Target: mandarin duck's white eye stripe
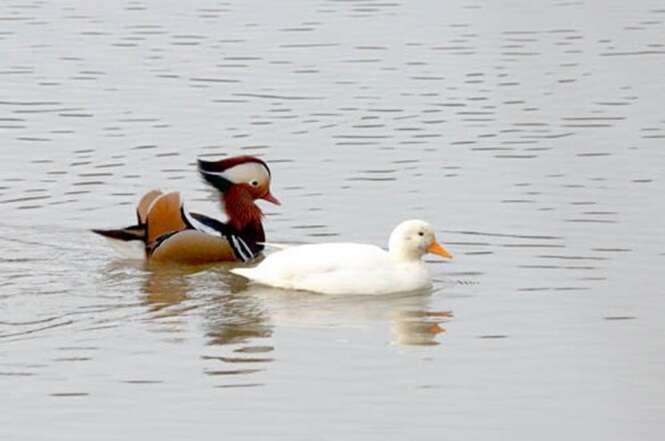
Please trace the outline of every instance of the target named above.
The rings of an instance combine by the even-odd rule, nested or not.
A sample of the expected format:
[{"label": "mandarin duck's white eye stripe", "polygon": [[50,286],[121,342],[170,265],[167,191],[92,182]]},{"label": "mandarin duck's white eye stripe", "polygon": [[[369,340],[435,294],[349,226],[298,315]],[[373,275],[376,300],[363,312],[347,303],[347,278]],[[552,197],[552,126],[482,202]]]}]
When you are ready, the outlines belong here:
[{"label": "mandarin duck's white eye stripe", "polygon": [[244,183],[252,185],[250,183],[256,180],[257,184],[266,183],[270,181],[270,175],[267,169],[262,164],[254,162],[246,162],[230,167],[227,169],[223,170],[223,177],[236,184]]}]

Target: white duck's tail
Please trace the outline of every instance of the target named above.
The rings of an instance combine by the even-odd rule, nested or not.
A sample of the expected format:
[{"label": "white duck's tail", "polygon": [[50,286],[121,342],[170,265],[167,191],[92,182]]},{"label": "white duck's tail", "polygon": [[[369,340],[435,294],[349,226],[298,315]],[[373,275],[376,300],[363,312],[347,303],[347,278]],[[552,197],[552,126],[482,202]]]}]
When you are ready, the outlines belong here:
[{"label": "white duck's tail", "polygon": [[230,270],[231,273],[241,276],[248,279],[253,280],[255,279],[254,274],[255,273],[254,268],[235,268]]},{"label": "white duck's tail", "polygon": [[267,248],[274,248],[280,250],[286,249],[291,247],[293,245],[281,243],[269,242],[259,242],[259,244],[264,246]]}]

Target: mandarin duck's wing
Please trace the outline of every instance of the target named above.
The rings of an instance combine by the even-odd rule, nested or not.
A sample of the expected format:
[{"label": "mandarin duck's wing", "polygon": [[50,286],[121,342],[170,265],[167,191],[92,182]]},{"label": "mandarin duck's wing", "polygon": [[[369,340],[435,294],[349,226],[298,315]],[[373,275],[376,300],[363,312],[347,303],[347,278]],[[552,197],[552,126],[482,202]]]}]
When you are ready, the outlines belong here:
[{"label": "mandarin duck's wing", "polygon": [[240,260],[230,243],[224,237],[217,235],[213,235],[193,229],[179,231],[165,234],[161,236],[153,243],[147,246],[147,250],[151,260],[198,264],[225,261],[233,262]]},{"label": "mandarin duck's wing", "polygon": [[148,192],[142,197],[137,205],[136,211],[138,223],[139,225],[143,225],[146,223],[148,214],[150,210],[152,203],[158,198],[164,194],[161,190],[156,189]]},{"label": "mandarin duck's wing", "polygon": [[[192,263],[201,263],[217,261],[251,261],[259,255],[264,247],[242,236],[233,226],[202,214],[189,212],[181,202],[178,206],[177,216],[179,221],[174,224],[180,229],[165,232],[147,244],[147,252],[152,259],[161,260],[178,261]],[[170,216],[176,216],[173,211]]]},{"label": "mandarin duck's wing", "polygon": [[146,244],[151,244],[163,235],[187,229],[188,226],[182,215],[182,201],[179,192],[171,192],[158,196],[151,202],[145,218],[146,234]]},{"label": "mandarin duck's wing", "polygon": [[246,262],[250,261],[257,257],[263,249],[263,245],[238,232],[236,228],[229,224],[199,213],[189,212],[183,209],[183,215],[191,228],[210,235],[219,236],[225,239],[228,243],[237,259]]}]

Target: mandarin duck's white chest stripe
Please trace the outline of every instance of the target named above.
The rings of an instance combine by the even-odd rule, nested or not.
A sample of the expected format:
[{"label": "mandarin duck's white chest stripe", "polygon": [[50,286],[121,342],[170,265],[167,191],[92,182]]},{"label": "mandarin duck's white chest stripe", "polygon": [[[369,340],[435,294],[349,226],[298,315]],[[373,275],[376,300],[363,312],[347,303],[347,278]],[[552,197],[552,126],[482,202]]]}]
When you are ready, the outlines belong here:
[{"label": "mandarin duck's white chest stripe", "polygon": [[245,262],[252,260],[255,256],[250,249],[244,240],[237,236],[230,236],[231,244],[234,251],[238,257]]},{"label": "mandarin duck's white chest stripe", "polygon": [[257,257],[263,249],[263,245],[254,242],[248,239],[243,239],[233,226],[219,221],[201,214],[188,212],[182,205],[181,212],[183,220],[188,227],[197,231],[225,239],[228,243],[236,257],[244,262],[250,261]]}]

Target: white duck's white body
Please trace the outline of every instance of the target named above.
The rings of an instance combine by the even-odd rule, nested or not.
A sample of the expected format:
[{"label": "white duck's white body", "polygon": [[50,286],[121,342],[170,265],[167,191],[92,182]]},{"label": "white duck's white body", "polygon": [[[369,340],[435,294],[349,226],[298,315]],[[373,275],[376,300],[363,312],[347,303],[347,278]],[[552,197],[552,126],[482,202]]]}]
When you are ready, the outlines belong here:
[{"label": "white duck's white body", "polygon": [[312,291],[327,294],[383,294],[418,290],[431,286],[431,278],[429,270],[421,258],[424,253],[430,251],[437,245],[431,227],[422,221],[407,221],[399,225],[391,236],[389,252],[373,245],[352,243],[328,243],[296,246],[279,251],[270,255],[255,268],[238,268],[230,271],[259,283],[280,288]]}]

